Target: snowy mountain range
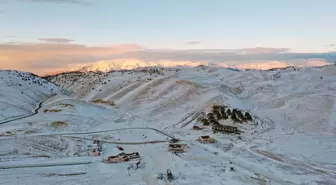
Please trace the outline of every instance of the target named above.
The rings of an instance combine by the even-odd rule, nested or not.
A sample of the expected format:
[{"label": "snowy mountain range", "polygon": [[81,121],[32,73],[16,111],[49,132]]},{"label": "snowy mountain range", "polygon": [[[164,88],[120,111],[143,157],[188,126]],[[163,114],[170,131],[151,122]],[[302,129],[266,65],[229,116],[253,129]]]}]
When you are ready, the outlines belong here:
[{"label": "snowy mountain range", "polygon": [[176,67],[194,67],[202,65],[213,67],[233,68],[242,70],[249,69],[255,69],[259,70],[260,69],[265,70],[273,68],[282,68],[290,66],[303,67],[320,66],[324,66],[329,64],[324,61],[318,60],[301,61],[297,63],[290,62],[272,61],[257,61],[249,63],[244,64],[232,62],[227,62],[217,63],[202,61],[190,61],[168,60],[148,61],[137,59],[117,59],[113,60],[108,60],[95,62],[87,64],[81,64],[71,69],[71,71],[76,71],[87,72],[91,71],[96,72],[106,72],[116,70],[131,69],[135,69],[141,67],[145,67],[152,66],[169,68]]},{"label": "snowy mountain range", "polygon": [[178,61],[174,61],[174,62],[167,60],[151,61],[151,62],[135,59],[122,59],[118,60],[111,60],[101,61],[90,64],[84,66],[80,66],[76,68],[72,69],[76,71],[87,72],[91,71],[96,72],[100,71],[101,72],[106,72],[116,70],[122,70],[126,69],[127,70],[134,69],[142,67],[155,67],[153,66],[160,67],[177,67],[181,66],[190,67],[194,67],[200,65],[205,65],[208,63],[204,62],[200,62]]}]

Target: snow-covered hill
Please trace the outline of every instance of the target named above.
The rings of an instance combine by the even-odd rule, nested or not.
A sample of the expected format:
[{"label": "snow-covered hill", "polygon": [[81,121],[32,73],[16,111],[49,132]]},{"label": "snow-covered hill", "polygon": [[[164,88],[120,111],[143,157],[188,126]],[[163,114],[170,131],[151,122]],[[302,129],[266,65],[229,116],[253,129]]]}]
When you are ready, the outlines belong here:
[{"label": "snow-covered hill", "polygon": [[51,83],[46,80],[39,77],[33,74],[24,72],[16,71],[0,71],[0,108],[0,122],[10,119],[27,115],[31,114],[33,110],[37,107],[39,103],[48,97],[56,94],[61,93],[59,89],[56,85]]},{"label": "snow-covered hill", "polygon": [[[328,66],[316,68],[296,68],[292,67],[262,71],[257,70],[241,71],[202,65],[195,67],[164,68],[160,67],[145,67],[134,70],[112,71],[107,73],[85,72],[71,72],[44,77],[48,80],[69,92],[71,96],[58,95],[47,99],[37,115],[1,125],[0,133],[10,133],[11,136],[0,136],[0,169],[0,179],[7,179],[3,184],[110,184],[116,185],[129,184],[137,185],[190,184],[218,185],[222,184],[243,185],[299,185],[304,184],[323,185],[336,184],[336,99],[336,66]],[[237,109],[244,113],[249,112],[254,120],[243,123],[233,122],[233,118],[219,120],[220,124],[234,126],[241,131],[241,135],[216,133],[212,132],[211,126],[203,126],[200,120],[203,114],[211,112],[213,104],[223,105],[232,110]],[[117,146],[122,146],[125,152],[138,152],[142,160],[115,164],[104,164],[101,159],[121,152]],[[168,151],[168,142],[173,138],[178,138],[188,145],[185,153],[175,154]],[[89,156],[93,145],[92,137],[98,137],[102,143],[102,155],[98,157]],[[216,143],[203,144],[195,140],[201,135],[208,135],[216,140]],[[174,178],[173,182],[166,182],[164,173],[171,168]],[[200,126],[203,130],[194,130],[193,126]],[[137,168],[135,162],[139,164]]]},{"label": "snow-covered hill", "polygon": [[[331,113],[334,98],[336,81],[334,72],[335,66],[329,66],[318,68],[295,68],[291,67],[282,69],[277,69],[266,71],[234,71],[224,68],[217,68],[202,66],[192,68],[182,68],[178,69],[166,68],[148,68],[148,70],[131,70],[122,72],[118,71],[106,73],[68,73],[47,77],[53,82],[61,87],[73,92],[74,97],[83,99],[89,101],[96,99],[100,99],[108,101],[114,101],[121,108],[147,117],[161,119],[168,115],[176,115],[177,119],[184,116],[188,113],[193,112],[196,106],[199,110],[207,106],[209,101],[220,100],[243,109],[253,110],[267,114],[282,114],[282,118],[291,120],[300,128],[308,132],[317,132],[322,133],[335,132],[329,128],[335,125],[325,121]],[[317,108],[310,108],[313,104]]]}]

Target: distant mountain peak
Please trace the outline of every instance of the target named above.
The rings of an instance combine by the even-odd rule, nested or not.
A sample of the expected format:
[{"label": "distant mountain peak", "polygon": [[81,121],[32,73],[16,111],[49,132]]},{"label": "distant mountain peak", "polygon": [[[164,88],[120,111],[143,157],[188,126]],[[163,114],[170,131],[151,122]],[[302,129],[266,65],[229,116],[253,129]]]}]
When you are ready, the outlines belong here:
[{"label": "distant mountain peak", "polygon": [[73,69],[74,71],[87,72],[93,71],[94,72],[107,72],[117,70],[128,70],[147,67],[166,67],[164,68],[171,67],[195,67],[200,65],[204,65],[208,66],[208,62],[203,62],[181,61],[160,60],[156,61],[146,61],[135,59],[119,59],[117,60],[109,60],[101,61],[89,64],[84,66],[82,65],[77,68],[78,69]]}]

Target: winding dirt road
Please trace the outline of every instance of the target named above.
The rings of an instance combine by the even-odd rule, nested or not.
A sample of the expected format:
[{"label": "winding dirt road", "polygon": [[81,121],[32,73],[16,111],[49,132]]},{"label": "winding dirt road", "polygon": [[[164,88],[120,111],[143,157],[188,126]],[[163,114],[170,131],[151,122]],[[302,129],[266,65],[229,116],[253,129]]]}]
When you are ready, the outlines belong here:
[{"label": "winding dirt road", "polygon": [[33,116],[37,114],[38,114],[38,113],[42,106],[43,102],[40,102],[37,107],[37,108],[34,109],[32,114],[24,116],[17,118],[12,119],[1,122],[0,121],[0,125],[3,124],[8,123],[14,121],[15,121],[29,117]]}]

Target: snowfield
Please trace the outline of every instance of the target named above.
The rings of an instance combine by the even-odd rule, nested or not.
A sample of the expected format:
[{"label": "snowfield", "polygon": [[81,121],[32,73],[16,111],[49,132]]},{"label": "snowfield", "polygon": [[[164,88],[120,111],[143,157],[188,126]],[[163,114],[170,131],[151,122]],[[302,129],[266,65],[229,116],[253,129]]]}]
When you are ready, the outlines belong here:
[{"label": "snowfield", "polygon": [[31,114],[35,111],[32,111],[37,108],[39,103],[45,99],[55,94],[62,93],[56,85],[51,83],[44,79],[38,77],[30,73],[15,71],[0,71],[0,123],[9,120]]},{"label": "snowfield", "polygon": [[[191,68],[168,68],[152,67],[102,73],[94,72],[72,72],[39,78],[27,73],[12,71],[0,71],[1,96],[0,105],[0,173],[1,185],[19,184],[82,185],[164,185],[168,184],[177,185],[205,184],[210,185],[288,185],[332,185],[336,183],[336,66],[301,68],[290,67],[265,71],[254,70],[238,71],[233,69],[200,66]],[[224,105],[231,110],[238,109],[243,113],[248,112],[252,115],[253,120],[246,123],[234,123],[231,118],[218,120],[220,124],[234,126],[243,132],[239,135],[212,132],[211,126],[203,126],[201,119],[204,114],[211,112],[213,105]],[[124,163],[108,164],[102,163],[103,159],[122,152],[129,153],[138,152],[141,160],[133,160]],[[187,144],[186,153],[168,153],[168,143],[173,139],[179,139],[182,143]],[[96,157],[90,155],[90,151],[96,146],[93,142],[93,138],[98,138],[101,143],[101,155]],[[197,141],[198,136],[209,135],[216,142],[205,144]],[[167,182],[166,170],[171,169],[174,179]],[[200,126],[202,130],[195,130],[193,126]],[[117,148],[122,147],[123,151]]]}]

